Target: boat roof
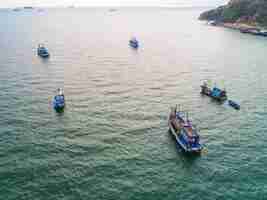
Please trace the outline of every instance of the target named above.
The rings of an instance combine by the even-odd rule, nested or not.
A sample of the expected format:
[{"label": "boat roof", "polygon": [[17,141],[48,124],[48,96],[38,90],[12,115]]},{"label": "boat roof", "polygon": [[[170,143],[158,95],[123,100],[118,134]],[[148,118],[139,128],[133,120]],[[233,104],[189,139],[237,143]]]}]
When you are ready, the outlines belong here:
[{"label": "boat roof", "polygon": [[218,96],[219,97],[220,96],[222,92],[223,92],[225,91],[216,87],[215,86],[212,90],[212,95],[214,96]]}]

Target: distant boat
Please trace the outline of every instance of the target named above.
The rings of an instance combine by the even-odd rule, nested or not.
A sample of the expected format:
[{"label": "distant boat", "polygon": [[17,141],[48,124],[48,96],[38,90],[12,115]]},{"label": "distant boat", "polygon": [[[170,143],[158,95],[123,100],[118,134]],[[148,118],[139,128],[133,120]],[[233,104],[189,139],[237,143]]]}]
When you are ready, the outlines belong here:
[{"label": "distant boat", "polygon": [[43,47],[45,46],[41,44],[38,45],[37,53],[40,57],[47,58],[51,55],[49,53],[47,49],[48,48]]},{"label": "distant boat", "polygon": [[258,32],[257,35],[267,37],[267,30],[262,30]]},{"label": "distant boat", "polygon": [[240,28],[240,32],[243,33],[247,33],[254,34],[259,32],[261,30],[257,28]]},{"label": "distant boat", "polygon": [[258,28],[244,28],[239,30],[241,31],[239,32],[243,33],[252,34],[252,35],[261,36],[267,37],[267,30],[261,30]]},{"label": "distant boat", "polygon": [[218,24],[218,22],[214,21],[210,21],[209,20],[208,25],[217,26]]},{"label": "distant boat", "polygon": [[34,9],[34,8],[30,6],[26,6],[22,8],[26,9],[30,9],[28,10]]},{"label": "distant boat", "polygon": [[137,49],[139,47],[139,43],[137,39],[133,37],[129,42],[129,45],[134,48]]},{"label": "distant boat", "polygon": [[58,90],[58,94],[54,97],[53,102],[53,106],[56,111],[62,111],[64,109],[65,105],[65,97],[62,89],[60,87]]},{"label": "distant boat", "polygon": [[201,153],[201,152],[203,148],[202,144],[200,142],[200,137],[196,128],[188,118],[188,114],[187,114],[181,110],[177,111],[177,105],[176,107],[171,109],[171,114],[170,112],[168,124],[170,133],[173,135],[176,142],[186,153],[197,153],[197,154]]},{"label": "distant boat", "polygon": [[203,94],[209,96],[214,99],[218,101],[225,101],[227,98],[227,93],[225,89],[221,89],[216,86],[215,86],[212,88],[210,88],[207,83],[208,82],[204,82],[202,86],[201,84],[201,94]]},{"label": "distant boat", "polygon": [[118,10],[116,9],[113,8],[109,9],[109,12],[116,12]]},{"label": "distant boat", "polygon": [[237,110],[240,110],[240,105],[237,103],[231,100],[229,100],[228,103],[229,105]]}]

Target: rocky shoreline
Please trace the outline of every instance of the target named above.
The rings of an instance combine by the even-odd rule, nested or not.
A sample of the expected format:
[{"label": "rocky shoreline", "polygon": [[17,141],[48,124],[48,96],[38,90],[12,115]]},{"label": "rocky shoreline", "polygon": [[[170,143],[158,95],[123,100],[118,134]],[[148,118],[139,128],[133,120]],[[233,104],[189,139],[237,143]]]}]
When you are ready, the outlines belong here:
[{"label": "rocky shoreline", "polygon": [[245,23],[239,23],[221,22],[210,21],[207,23],[214,26],[218,26],[231,29],[237,30],[241,32],[241,33],[245,33],[255,35],[266,37],[267,37],[267,30],[261,27],[247,24]]},{"label": "rocky shoreline", "polygon": [[224,27],[238,30],[243,33],[247,33],[255,35],[266,36],[267,38],[267,0],[230,0],[227,4],[208,11],[202,13],[199,17],[200,20],[208,21],[211,25]]}]

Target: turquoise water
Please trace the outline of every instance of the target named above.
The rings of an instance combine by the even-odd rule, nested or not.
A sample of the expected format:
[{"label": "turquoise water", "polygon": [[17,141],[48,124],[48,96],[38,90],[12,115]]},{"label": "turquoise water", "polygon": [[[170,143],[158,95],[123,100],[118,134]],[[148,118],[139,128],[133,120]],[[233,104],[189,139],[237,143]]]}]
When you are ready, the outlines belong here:
[{"label": "turquoise water", "polygon": [[[202,10],[192,9],[123,8],[111,13],[103,9],[52,9],[42,12],[32,11],[14,12],[1,10],[0,15],[0,44],[1,48],[0,61],[0,114],[0,199],[42,199],[46,200],[65,199],[123,199],[157,200],[196,199],[210,200],[219,199],[267,199],[267,157],[266,153],[267,147],[267,61],[266,57],[267,39],[243,34],[236,31],[215,27],[210,27],[196,19]],[[170,105],[181,104],[189,112],[201,131],[201,137],[208,151],[199,157],[187,157],[179,151],[167,130],[167,121]],[[206,97],[201,97],[199,85],[203,79],[213,79],[227,88],[230,99],[240,102],[242,109],[238,112],[226,105],[220,105]],[[64,113],[58,114],[52,109],[51,100],[58,87],[63,87],[66,95],[67,105]],[[50,60],[42,60],[36,56],[36,47],[39,42],[46,44],[51,54]],[[138,51],[128,48],[128,40],[133,34],[141,41],[141,47]]]}]

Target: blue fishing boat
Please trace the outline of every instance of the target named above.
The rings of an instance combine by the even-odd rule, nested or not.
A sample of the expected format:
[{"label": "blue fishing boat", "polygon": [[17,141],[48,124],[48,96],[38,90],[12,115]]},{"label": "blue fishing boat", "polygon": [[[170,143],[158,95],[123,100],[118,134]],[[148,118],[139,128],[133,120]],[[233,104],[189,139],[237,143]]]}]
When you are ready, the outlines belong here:
[{"label": "blue fishing boat", "polygon": [[193,153],[193,154],[197,153],[197,154],[201,153],[201,152],[203,148],[202,144],[200,142],[200,137],[196,128],[188,118],[188,114],[180,110],[177,113],[177,105],[176,108],[172,108],[171,111],[168,124],[170,133],[171,133],[176,141],[177,144],[187,153]]},{"label": "blue fishing boat", "polygon": [[231,100],[228,100],[228,103],[229,105],[237,110],[240,110],[240,105],[237,103]]},{"label": "blue fishing boat", "polygon": [[53,106],[56,111],[62,111],[64,109],[65,105],[65,99],[64,94],[62,89],[58,89],[58,94],[54,97],[53,102]]},{"label": "blue fishing boat", "polygon": [[225,89],[221,89],[216,86],[215,86],[212,88],[209,87],[206,81],[205,80],[202,86],[201,84],[201,94],[209,96],[214,99],[218,101],[223,101],[227,100],[227,93]]},{"label": "blue fishing boat", "polygon": [[49,52],[48,51],[46,47],[45,49],[45,46],[41,44],[38,45],[37,54],[41,57],[46,58],[50,56]]},{"label": "blue fishing boat", "polygon": [[139,47],[139,43],[137,39],[136,38],[132,38],[129,42],[129,45],[133,48],[137,49]]}]

